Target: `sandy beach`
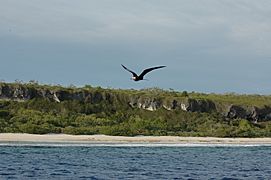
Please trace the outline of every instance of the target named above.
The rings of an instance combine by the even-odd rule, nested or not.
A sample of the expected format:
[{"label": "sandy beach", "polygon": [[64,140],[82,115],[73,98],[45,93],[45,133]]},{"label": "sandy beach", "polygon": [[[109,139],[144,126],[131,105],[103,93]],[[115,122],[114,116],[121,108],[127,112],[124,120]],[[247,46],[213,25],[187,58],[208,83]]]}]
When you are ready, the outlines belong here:
[{"label": "sandy beach", "polygon": [[88,144],[95,143],[108,143],[106,144],[115,143],[134,143],[167,144],[216,144],[251,145],[258,144],[271,145],[271,138],[227,138],[205,137],[189,137],[167,136],[139,136],[133,137],[117,136],[95,135],[78,135],[56,134],[51,134],[41,135],[31,134],[9,133],[0,133],[0,143],[7,143],[24,142],[47,143],[84,143]]}]

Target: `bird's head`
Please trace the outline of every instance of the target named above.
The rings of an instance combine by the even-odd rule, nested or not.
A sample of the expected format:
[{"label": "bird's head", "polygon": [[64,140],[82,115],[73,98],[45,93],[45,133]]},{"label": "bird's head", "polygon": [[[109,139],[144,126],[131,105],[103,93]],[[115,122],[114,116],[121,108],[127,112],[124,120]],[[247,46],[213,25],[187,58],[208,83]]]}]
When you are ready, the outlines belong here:
[{"label": "bird's head", "polygon": [[136,77],[133,76],[131,79],[132,80],[136,80]]}]

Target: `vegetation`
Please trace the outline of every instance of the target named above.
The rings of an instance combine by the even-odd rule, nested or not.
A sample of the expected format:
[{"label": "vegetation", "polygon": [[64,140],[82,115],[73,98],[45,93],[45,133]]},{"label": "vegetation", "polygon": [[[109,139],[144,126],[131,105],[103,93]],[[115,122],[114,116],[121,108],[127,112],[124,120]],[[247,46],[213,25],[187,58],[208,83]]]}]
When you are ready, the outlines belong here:
[{"label": "vegetation", "polygon": [[[99,134],[128,136],[145,135],[166,135],[189,136],[239,137],[271,137],[271,121],[261,122],[256,124],[244,119],[238,119],[226,120],[221,114],[215,113],[209,113],[189,112],[178,110],[169,111],[162,108],[152,112],[137,108],[133,108],[122,103],[122,99],[132,95],[157,97],[165,99],[175,97],[182,98],[191,97],[199,99],[204,99],[215,100],[222,103],[234,103],[247,105],[254,104],[262,106],[271,104],[271,96],[225,94],[223,95],[181,92],[177,92],[172,90],[167,91],[157,88],[138,90],[123,90],[95,88],[88,85],[81,88],[76,88],[73,86],[66,88],[59,86],[40,85],[34,81],[23,85],[24,87],[35,89],[64,90],[72,93],[85,90],[85,91],[98,92],[104,93],[109,92],[115,95],[110,101],[103,100],[98,103],[88,103],[77,100],[68,100],[57,102],[44,98],[34,98],[26,101],[4,100],[0,100],[0,133],[31,133],[38,134],[55,133],[78,134]],[[19,82],[8,85],[14,87],[22,85]]]}]

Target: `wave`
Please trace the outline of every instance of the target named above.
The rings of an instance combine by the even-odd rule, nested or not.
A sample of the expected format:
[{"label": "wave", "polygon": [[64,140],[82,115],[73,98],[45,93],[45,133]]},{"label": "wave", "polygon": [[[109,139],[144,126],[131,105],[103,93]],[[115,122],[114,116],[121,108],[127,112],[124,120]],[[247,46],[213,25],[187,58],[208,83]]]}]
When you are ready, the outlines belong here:
[{"label": "wave", "polygon": [[211,144],[203,143],[205,144],[197,143],[185,143],[181,144],[175,143],[73,143],[69,143],[63,142],[59,143],[53,142],[54,143],[46,142],[0,142],[0,146],[15,146],[36,147],[251,147],[266,146],[270,146],[271,148],[271,144],[261,144],[263,143],[255,144],[221,144],[215,144],[209,143]]}]

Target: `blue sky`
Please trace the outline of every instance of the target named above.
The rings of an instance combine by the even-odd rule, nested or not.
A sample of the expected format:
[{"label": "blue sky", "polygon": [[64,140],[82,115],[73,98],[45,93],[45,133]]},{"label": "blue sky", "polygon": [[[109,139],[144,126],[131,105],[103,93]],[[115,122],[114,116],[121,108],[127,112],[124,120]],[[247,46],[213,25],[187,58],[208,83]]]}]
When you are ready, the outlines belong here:
[{"label": "blue sky", "polygon": [[[271,70],[271,0],[265,0],[127,0],[45,0],[0,0],[0,79],[11,82],[17,79],[25,81],[36,80],[42,83],[82,86],[86,84],[105,87],[135,89],[158,87],[165,89],[170,89],[213,93],[224,93],[231,92],[251,94],[271,94]],[[158,65],[167,65],[164,69],[154,71],[145,77],[150,81],[134,82],[130,80],[131,74],[122,69],[120,63],[139,73],[145,68]]]}]

